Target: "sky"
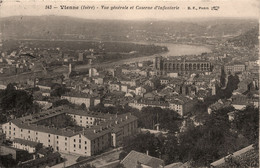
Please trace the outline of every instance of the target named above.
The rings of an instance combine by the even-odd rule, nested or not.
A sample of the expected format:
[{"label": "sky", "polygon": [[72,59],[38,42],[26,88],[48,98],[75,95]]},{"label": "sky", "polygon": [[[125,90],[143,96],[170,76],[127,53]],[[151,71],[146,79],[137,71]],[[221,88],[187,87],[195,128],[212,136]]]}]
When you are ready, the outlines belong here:
[{"label": "sky", "polygon": [[[72,1],[59,0],[2,0],[3,2],[0,7],[0,17],[17,16],[35,16],[48,15],[67,16],[83,18],[90,19],[119,19],[126,20],[159,19],[168,20],[186,18],[197,18],[220,17],[254,18],[259,18],[260,8],[260,0],[170,0],[160,0],[158,1],[152,0],[144,2],[145,1],[118,1],[97,1],[71,0]],[[165,6],[179,7],[179,10],[144,10],[136,9],[136,6],[142,7],[146,7]],[[80,9],[82,5],[89,6],[94,6],[96,10],[80,10],[82,9],[75,10],[65,9],[61,9],[60,5],[74,6],[78,6]],[[114,6],[127,6],[129,9],[121,10],[111,10],[110,8]],[[217,10],[199,10],[199,7],[208,7],[210,8],[218,5],[219,9]],[[45,9],[47,5],[52,5],[52,9]],[[188,7],[193,8],[194,6],[197,10],[187,10]],[[109,9],[102,9],[102,5],[109,7]],[[134,9],[130,9],[133,5]]]}]

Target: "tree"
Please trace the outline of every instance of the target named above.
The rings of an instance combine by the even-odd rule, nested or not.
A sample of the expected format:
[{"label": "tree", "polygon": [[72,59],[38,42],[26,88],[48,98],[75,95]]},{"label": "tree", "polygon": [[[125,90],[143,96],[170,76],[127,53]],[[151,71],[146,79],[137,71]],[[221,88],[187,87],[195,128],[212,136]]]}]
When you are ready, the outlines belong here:
[{"label": "tree", "polygon": [[228,119],[227,113],[231,110],[226,108],[214,112],[206,118],[204,124],[199,126],[190,125],[185,132],[180,133],[179,137],[180,145],[179,151],[180,153],[180,159],[184,162],[188,161],[193,160],[194,167],[205,166],[209,166],[209,162],[210,163],[225,156],[229,153],[232,153],[240,148],[238,141],[237,142],[238,137],[236,133],[230,131],[231,125]]},{"label": "tree", "polygon": [[21,115],[26,113],[29,109],[33,107],[33,97],[30,93],[23,90],[15,90],[15,89],[14,85],[10,84],[9,83],[7,87],[2,93],[2,94],[0,98],[0,102],[3,112],[5,113],[8,111],[12,113],[15,112],[14,114],[16,117],[20,117]]},{"label": "tree", "polygon": [[69,90],[66,89],[64,85],[61,85],[56,83],[51,87],[52,89],[52,90],[50,94],[52,95],[50,96],[58,97],[62,97],[60,96],[64,94]]},{"label": "tree", "polygon": [[258,142],[259,135],[258,137],[259,131],[259,109],[252,106],[248,106],[243,110],[241,110],[236,113],[236,118],[235,116],[234,124],[239,132],[246,137],[247,137],[250,143]]},{"label": "tree", "polygon": [[62,100],[58,100],[54,102],[53,103],[53,107],[56,107],[64,105],[71,105],[71,103],[66,99],[60,99]]},{"label": "tree", "polygon": [[85,103],[82,103],[80,107],[81,110],[86,110],[87,109]]}]

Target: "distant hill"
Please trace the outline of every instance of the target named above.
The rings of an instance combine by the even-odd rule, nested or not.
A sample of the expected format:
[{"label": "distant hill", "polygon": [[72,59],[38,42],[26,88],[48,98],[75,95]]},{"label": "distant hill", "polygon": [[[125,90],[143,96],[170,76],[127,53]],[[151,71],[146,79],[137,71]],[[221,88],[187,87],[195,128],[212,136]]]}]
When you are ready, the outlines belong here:
[{"label": "distant hill", "polygon": [[241,47],[254,48],[256,44],[257,46],[259,43],[258,37],[259,35],[259,29],[260,28],[256,27],[240,35],[229,40],[228,41],[229,43],[233,43],[234,47],[235,46]]},{"label": "distant hill", "polygon": [[133,21],[127,20],[96,20],[84,19],[62,16],[11,16],[13,17],[0,18],[0,33],[2,33],[3,39],[10,38],[26,38],[59,39],[80,38],[92,40],[92,39],[111,40],[117,40],[128,41],[136,39],[138,40],[148,38],[152,36],[167,36],[169,33],[181,37],[188,34],[194,34],[198,36],[206,35],[209,36],[221,36],[224,34],[233,35],[237,35],[242,33],[257,25],[257,20],[227,19],[215,19],[199,21],[200,20],[176,20],[176,21],[144,20]]}]

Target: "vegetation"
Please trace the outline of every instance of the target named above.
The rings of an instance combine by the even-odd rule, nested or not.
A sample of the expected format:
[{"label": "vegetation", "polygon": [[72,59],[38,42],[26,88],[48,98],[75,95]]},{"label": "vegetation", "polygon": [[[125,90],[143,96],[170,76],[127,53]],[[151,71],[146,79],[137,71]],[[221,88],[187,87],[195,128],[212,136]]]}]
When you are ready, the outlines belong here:
[{"label": "vegetation", "polygon": [[0,122],[2,123],[7,121],[7,117],[11,116],[12,115],[16,117],[20,117],[23,115],[34,113],[38,112],[40,109],[40,107],[36,104],[33,103],[33,97],[31,93],[23,90],[16,90],[14,85],[12,84],[8,84],[6,89],[0,92],[0,105],[1,109],[0,117]]},{"label": "vegetation", "polygon": [[229,43],[233,43],[235,46],[242,47],[246,47],[250,49],[255,47],[255,46],[259,44],[258,35],[259,37],[259,31],[258,26],[254,28],[236,37],[229,40],[228,41]]},{"label": "vegetation", "polygon": [[50,96],[58,97],[62,97],[60,96],[64,94],[68,91],[70,91],[63,85],[61,85],[56,83],[51,87],[52,89],[52,90],[50,94],[52,95]]},{"label": "vegetation", "polygon": [[163,129],[171,132],[175,132],[179,130],[179,126],[178,126],[181,121],[181,120],[178,113],[172,110],[168,109],[162,109],[158,107],[146,107],[144,108],[140,111],[129,106],[123,106],[125,107],[120,106],[110,107],[106,107],[105,108],[103,104],[98,104],[97,106],[93,107],[90,108],[90,111],[94,111],[98,112],[114,114],[122,114],[130,112],[138,118],[138,126],[144,128],[151,129],[155,129],[155,125],[159,123],[160,125],[160,129]]},{"label": "vegetation", "polygon": [[236,151],[253,143],[257,144],[258,140],[258,128],[259,130],[258,121],[259,123],[258,109],[249,106],[245,109],[238,112],[233,122],[229,122],[227,113],[234,110],[231,108],[225,108],[217,111],[213,111],[211,115],[204,116],[205,119],[203,125],[195,126],[193,122],[189,123],[186,130],[180,133],[177,137],[172,133],[167,134],[167,137],[160,136],[156,137],[151,134],[141,134],[131,139],[124,139],[125,153],[134,150],[145,153],[147,150],[151,156],[162,158],[167,163],[178,162],[176,161],[185,162],[190,161],[193,167],[198,167],[209,166],[210,163]]},{"label": "vegetation", "polygon": [[122,154],[121,158],[131,151],[132,150],[133,150],[144,153],[148,152],[150,156],[152,156],[163,159],[166,163],[167,164],[177,161],[178,161],[178,157],[177,153],[178,153],[177,141],[176,137],[172,136],[165,137],[161,135],[160,135],[156,137],[154,134],[147,133],[145,134],[138,134],[137,136],[133,137],[125,138],[123,142],[124,146],[124,151]]}]

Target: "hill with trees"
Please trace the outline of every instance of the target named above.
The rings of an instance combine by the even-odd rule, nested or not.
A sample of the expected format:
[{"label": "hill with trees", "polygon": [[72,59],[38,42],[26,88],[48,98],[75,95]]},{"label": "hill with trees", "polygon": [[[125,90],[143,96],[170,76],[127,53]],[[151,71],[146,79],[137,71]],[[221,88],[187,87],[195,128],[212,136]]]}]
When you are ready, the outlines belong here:
[{"label": "hill with trees", "polygon": [[240,35],[229,40],[228,41],[228,42],[233,44],[234,46],[241,47],[253,48],[259,44],[258,35],[259,37],[259,28],[257,27],[254,28]]}]

